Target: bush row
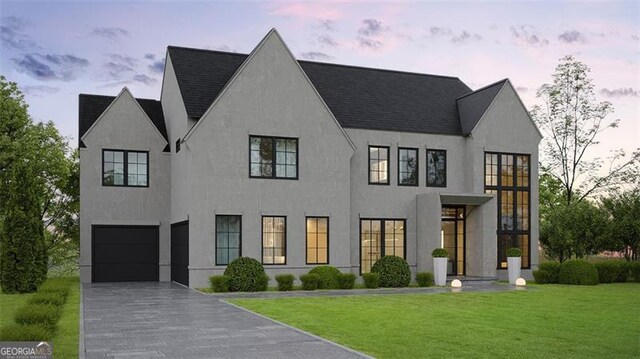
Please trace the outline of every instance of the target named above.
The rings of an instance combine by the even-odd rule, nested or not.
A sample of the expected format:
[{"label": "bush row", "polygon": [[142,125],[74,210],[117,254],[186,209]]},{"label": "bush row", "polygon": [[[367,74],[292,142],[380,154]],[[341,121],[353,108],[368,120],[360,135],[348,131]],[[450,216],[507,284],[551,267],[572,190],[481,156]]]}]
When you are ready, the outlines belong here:
[{"label": "bush row", "polygon": [[536,282],[542,284],[551,283],[589,285],[601,283],[626,282],[630,280],[640,282],[640,262],[629,262],[621,260],[602,260],[591,263],[583,260],[570,260],[561,264],[557,262],[545,262],[540,264],[539,269],[534,271],[533,275]]}]

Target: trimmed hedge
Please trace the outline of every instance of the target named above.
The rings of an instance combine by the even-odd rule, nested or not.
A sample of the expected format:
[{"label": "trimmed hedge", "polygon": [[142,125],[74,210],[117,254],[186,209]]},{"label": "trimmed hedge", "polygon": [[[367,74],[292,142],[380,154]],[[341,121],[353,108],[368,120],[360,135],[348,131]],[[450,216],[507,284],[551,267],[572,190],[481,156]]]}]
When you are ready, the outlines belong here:
[{"label": "trimmed hedge", "polygon": [[533,273],[536,283],[542,284],[553,283],[559,283],[559,273],[561,265],[559,262],[549,261],[551,262],[544,262],[539,264],[539,269],[534,271]]},{"label": "trimmed hedge", "polygon": [[294,275],[290,274],[280,274],[275,276],[275,278],[277,282],[279,292],[280,291],[290,291],[293,289]]},{"label": "trimmed hedge", "polygon": [[619,273],[616,279],[614,280],[617,282],[627,282],[631,276],[631,270],[632,266],[630,265],[633,263],[621,260],[620,261],[616,261],[616,262],[620,268],[619,269]]},{"label": "trimmed hedge", "polygon": [[430,272],[420,272],[416,274],[416,281],[420,287],[429,287],[434,285],[434,277],[432,273]]},{"label": "trimmed hedge", "polygon": [[382,287],[407,287],[411,280],[411,272],[408,263],[403,258],[396,256],[384,256],[375,262],[371,269],[371,272],[380,274],[379,285]]},{"label": "trimmed hedge", "polygon": [[534,270],[533,272],[533,276],[536,283],[540,284],[557,283],[552,281],[553,280],[553,276],[550,272],[543,270]]},{"label": "trimmed hedge", "polygon": [[318,289],[320,278],[317,274],[310,273],[299,276],[302,283],[302,289],[305,290],[314,290]]},{"label": "trimmed hedge", "polygon": [[340,285],[340,289],[353,289],[355,285],[356,275],[351,273],[341,273],[339,280]]},{"label": "trimmed hedge", "polygon": [[6,325],[0,328],[0,341],[49,341],[53,336],[53,332],[48,328],[41,325],[31,324],[33,325],[29,325],[9,324],[11,325]]},{"label": "trimmed hedge", "polygon": [[227,275],[222,275],[220,276],[212,276],[209,278],[210,280],[211,289],[216,293],[229,292],[230,288],[230,285],[231,277]]},{"label": "trimmed hedge", "polygon": [[340,289],[340,279],[341,271],[336,268],[332,266],[318,266],[314,268],[308,273],[318,275],[319,278],[318,289]]},{"label": "trimmed hedge", "polygon": [[640,282],[640,262],[634,262],[630,264],[631,271],[633,280],[636,282]]},{"label": "trimmed hedge", "polygon": [[516,247],[512,247],[512,248],[507,249],[506,254],[507,257],[522,257],[522,253],[521,249]]},{"label": "trimmed hedge", "polygon": [[55,329],[56,325],[62,314],[62,308],[54,305],[46,304],[27,304],[16,311],[14,318],[17,324],[28,325],[37,324],[52,330]]},{"label": "trimmed hedge", "polygon": [[66,301],[66,297],[60,292],[37,292],[26,302],[29,304],[49,304],[59,306],[63,306]]},{"label": "trimmed hedge", "polygon": [[598,271],[594,265],[584,260],[570,260],[563,263],[560,268],[559,277],[559,283],[563,284],[586,285],[598,285]]},{"label": "trimmed hedge", "polygon": [[225,275],[230,277],[229,286],[229,290],[234,291],[252,292],[257,291],[264,291],[269,283],[264,284],[264,278],[265,274],[263,265],[255,259],[247,257],[239,257],[228,264],[224,274]]},{"label": "trimmed hedge", "polygon": [[372,273],[363,273],[362,275],[365,287],[371,289],[375,288],[379,288],[379,286],[380,275],[377,273],[370,272]]},{"label": "trimmed hedge", "polygon": [[627,262],[619,260],[601,260],[593,263],[598,271],[599,283],[626,282],[629,276],[630,271]]},{"label": "trimmed hedge", "polygon": [[442,248],[437,248],[432,251],[432,257],[437,258],[444,258],[448,257],[448,253],[446,249]]}]

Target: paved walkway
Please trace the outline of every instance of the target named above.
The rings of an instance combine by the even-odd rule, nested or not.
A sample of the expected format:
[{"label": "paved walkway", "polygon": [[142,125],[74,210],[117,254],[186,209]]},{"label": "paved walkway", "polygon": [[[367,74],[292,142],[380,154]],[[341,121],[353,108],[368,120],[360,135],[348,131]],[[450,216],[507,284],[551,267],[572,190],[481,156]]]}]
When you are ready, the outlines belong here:
[{"label": "paved walkway", "polygon": [[212,296],[204,295],[176,284],[166,283],[93,283],[83,285],[83,314],[85,358],[292,358],[363,358],[361,354],[230,305]]}]

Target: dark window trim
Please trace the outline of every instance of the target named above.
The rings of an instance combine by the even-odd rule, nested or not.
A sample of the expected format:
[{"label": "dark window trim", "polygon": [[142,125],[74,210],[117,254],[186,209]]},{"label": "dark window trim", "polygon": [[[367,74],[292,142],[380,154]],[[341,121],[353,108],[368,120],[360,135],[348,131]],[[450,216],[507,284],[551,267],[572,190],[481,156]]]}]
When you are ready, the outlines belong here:
[{"label": "dark window trim", "polygon": [[[284,180],[299,180],[299,149],[300,149],[298,137],[267,136],[263,135],[251,135],[250,133],[248,144],[248,164],[249,178],[271,179]],[[252,175],[251,170],[251,137],[260,138],[267,138],[272,139],[272,152],[274,157],[271,165],[272,169],[272,176],[260,176]],[[276,139],[291,140],[296,140],[296,177],[277,177],[276,174]]]},{"label": "dark window trim", "polygon": [[[141,188],[148,188],[150,184],[150,179],[149,166],[150,160],[149,151],[139,150],[130,150],[118,149],[102,148],[101,178],[102,186],[107,187],[118,187]],[[105,151],[118,152],[123,152],[123,158],[124,180],[122,185],[109,184],[105,183],[104,175]],[[147,153],[147,161],[146,165],[147,169],[147,184],[143,186],[138,185],[134,186],[132,185],[128,185],[128,153]]]},{"label": "dark window trim", "polygon": [[407,255],[407,248],[406,244],[407,240],[407,218],[367,218],[363,217],[359,219],[359,231],[358,235],[359,249],[359,275],[362,275],[362,221],[372,221],[374,220],[381,221],[381,238],[380,242],[381,250],[381,258],[385,256],[385,248],[384,243],[385,237],[385,233],[384,229],[385,221],[404,221],[403,244],[403,256],[406,261]]},{"label": "dark window trim", "polygon": [[[306,216],[305,219],[305,263],[308,265],[326,265],[330,263],[330,216]],[[307,220],[309,219],[327,219],[327,244],[326,249],[327,253],[326,258],[327,258],[326,262],[308,262],[308,248],[309,250],[308,241],[308,233]],[[317,242],[316,244],[316,252],[318,249]],[[317,259],[317,254],[316,257]]]},{"label": "dark window trim", "polygon": [[[390,156],[391,154],[390,150],[390,146],[373,145],[369,145],[367,150],[368,150],[367,156],[368,162],[368,185],[378,185],[389,186],[391,181],[390,172],[391,164],[391,160]],[[387,183],[377,182],[371,182],[371,155],[370,148],[383,148],[387,150],[387,162],[388,160],[387,169]]]},{"label": "dark window trim", "polygon": [[177,139],[176,141],[175,148],[175,153],[176,153],[180,152],[181,148],[181,139]]},{"label": "dark window trim", "polygon": [[[448,161],[447,150],[443,149],[441,149],[427,148],[425,154],[425,175],[426,187],[430,187],[445,188],[447,187],[448,167]],[[428,155],[429,151],[435,151],[444,152],[445,163],[444,174],[445,172],[444,181],[444,185],[437,185],[429,184],[428,176],[429,172],[428,163]]]},{"label": "dark window trim", "polygon": [[[287,252],[287,216],[283,215],[261,215],[261,238],[260,236],[261,243],[261,263],[266,266],[282,266],[287,264],[288,253]],[[284,227],[285,225],[284,232],[284,263],[264,263],[264,217],[273,218],[284,218]]]},{"label": "dark window trim", "polygon": [[446,219],[442,218],[442,213],[441,216],[441,222],[454,222],[455,224],[456,248],[455,252],[455,256],[456,273],[452,276],[460,276],[457,274],[458,270],[457,265],[458,261],[457,244],[458,237],[457,239],[458,231],[457,224],[459,221],[463,221],[463,260],[462,277],[467,275],[466,267],[467,251],[467,235],[466,226],[467,220],[466,205],[441,205],[441,208],[450,208],[461,209],[463,212],[463,218],[461,219],[457,218],[453,219],[448,218]]},{"label": "dark window trim", "polygon": [[[420,176],[419,165],[420,161],[419,160],[419,154],[420,150],[419,148],[407,147],[398,147],[397,156],[397,182],[398,186],[417,187],[419,187],[419,180]],[[401,171],[400,170],[400,151],[402,150],[410,150],[415,151],[416,155],[416,183],[414,184],[405,184],[401,183],[400,176]]]},{"label": "dark window trim", "polygon": [[[217,254],[218,248],[217,244],[218,240],[217,231],[217,221],[218,217],[239,217],[239,227],[240,231],[239,232],[239,250],[238,257],[242,257],[242,215],[232,214],[216,214],[214,219],[215,223],[214,228],[214,233],[215,239],[214,248],[216,253],[215,266],[226,266],[230,263],[222,264],[219,263]],[[230,249],[227,245],[227,251]]]}]

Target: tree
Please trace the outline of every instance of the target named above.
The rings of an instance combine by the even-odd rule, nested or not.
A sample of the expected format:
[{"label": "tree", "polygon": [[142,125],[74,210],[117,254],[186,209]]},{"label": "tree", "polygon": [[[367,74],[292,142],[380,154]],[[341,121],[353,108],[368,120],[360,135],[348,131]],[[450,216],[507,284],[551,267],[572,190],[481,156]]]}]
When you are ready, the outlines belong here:
[{"label": "tree", "polygon": [[636,181],[640,172],[640,147],[628,156],[621,150],[614,151],[606,160],[598,157],[589,160],[590,152],[598,143],[598,136],[607,129],[617,127],[619,120],[607,122],[606,118],[614,111],[610,102],[597,102],[594,93],[594,87],[589,76],[590,69],[584,64],[570,56],[565,56],[556,67],[552,84],[545,84],[538,90],[537,97],[543,100],[544,106],[535,106],[531,113],[536,123],[545,135],[543,150],[545,157],[541,170],[560,182],[564,190],[564,201],[568,206],[604,190],[611,190]]},{"label": "tree", "polygon": [[615,194],[602,200],[603,207],[610,217],[609,231],[608,232],[611,240],[606,250],[622,252],[627,260],[633,260],[637,261],[640,257],[640,186],[638,188]]},{"label": "tree", "polygon": [[540,221],[543,222],[548,218],[552,209],[557,208],[565,203],[564,187],[560,181],[548,173],[542,173],[539,178],[539,211]]}]

